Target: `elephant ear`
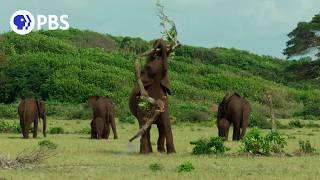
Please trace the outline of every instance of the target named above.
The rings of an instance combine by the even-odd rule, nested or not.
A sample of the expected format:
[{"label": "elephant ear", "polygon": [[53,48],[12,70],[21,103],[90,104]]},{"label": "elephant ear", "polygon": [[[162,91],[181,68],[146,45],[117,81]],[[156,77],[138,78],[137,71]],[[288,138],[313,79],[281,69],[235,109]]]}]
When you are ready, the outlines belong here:
[{"label": "elephant ear", "polygon": [[170,95],[171,95],[171,88],[169,80],[166,74],[162,79],[161,82],[162,87],[164,88],[166,93]]},{"label": "elephant ear", "polygon": [[45,108],[45,104],[44,101],[40,100],[38,100],[38,103],[39,111],[41,115],[42,118],[43,114],[44,116],[46,112]]},{"label": "elephant ear", "polygon": [[88,103],[91,108],[94,108],[96,106],[96,102],[99,98],[99,96],[91,96],[90,98],[89,96]]}]

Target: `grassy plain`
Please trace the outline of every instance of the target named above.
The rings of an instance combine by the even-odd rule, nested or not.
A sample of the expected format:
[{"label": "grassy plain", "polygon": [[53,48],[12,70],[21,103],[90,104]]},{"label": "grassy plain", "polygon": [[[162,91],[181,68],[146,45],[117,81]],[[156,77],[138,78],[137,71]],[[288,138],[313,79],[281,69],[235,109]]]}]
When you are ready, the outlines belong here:
[{"label": "grassy plain", "polygon": [[[48,119],[49,127],[59,126],[64,128],[66,134],[48,134],[47,138],[58,145],[58,150],[59,154],[32,168],[22,169],[0,170],[0,179],[320,179],[320,155],[288,156],[273,156],[269,157],[257,156],[238,156],[234,154],[239,151],[240,142],[227,141],[225,145],[232,149],[223,156],[199,156],[191,155],[192,146],[188,143],[201,137],[217,136],[217,130],[213,122],[202,124],[181,124],[173,126],[174,138],[177,153],[173,155],[162,154],[155,152],[149,155],[138,155],[139,140],[134,141],[132,145],[128,145],[128,139],[137,131],[137,125],[118,123],[118,127],[119,140],[89,140],[89,134],[84,134],[76,133],[85,128],[89,128],[89,121],[79,120],[58,120]],[[293,128],[295,129],[278,130],[282,133],[288,135],[288,145],[285,149],[287,153],[293,154],[299,148],[298,143],[299,140],[309,140],[319,151],[320,147],[320,128]],[[38,139],[21,139],[21,134],[0,134],[0,154],[13,157],[26,148],[35,147],[39,141],[44,139],[40,133]],[[177,173],[177,165],[190,160],[195,169],[191,172],[187,172]],[[152,130],[152,139],[154,152],[156,149],[157,131],[155,127]],[[164,169],[154,172],[148,167],[155,163],[162,165]],[[288,120],[283,120],[283,123],[288,123]],[[263,130],[264,133],[269,130]]]}]

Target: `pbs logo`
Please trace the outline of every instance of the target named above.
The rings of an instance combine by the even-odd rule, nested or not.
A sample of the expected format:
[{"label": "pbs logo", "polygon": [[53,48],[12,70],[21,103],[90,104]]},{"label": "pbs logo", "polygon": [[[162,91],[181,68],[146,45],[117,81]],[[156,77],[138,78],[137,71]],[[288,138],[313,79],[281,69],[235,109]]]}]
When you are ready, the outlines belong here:
[{"label": "pbs logo", "polygon": [[59,29],[64,30],[69,30],[68,15],[62,15],[59,17],[55,15],[37,15],[36,18],[28,11],[26,10],[18,10],[11,16],[10,23],[11,29],[18,34],[23,35],[30,33],[37,25],[37,30],[41,30],[44,26],[46,26],[48,30],[55,30]]},{"label": "pbs logo", "polygon": [[16,11],[11,17],[10,24],[12,30],[17,33],[21,35],[23,35],[27,34],[32,31],[35,25],[35,21],[34,17],[29,11],[23,10],[18,10],[20,11]]}]

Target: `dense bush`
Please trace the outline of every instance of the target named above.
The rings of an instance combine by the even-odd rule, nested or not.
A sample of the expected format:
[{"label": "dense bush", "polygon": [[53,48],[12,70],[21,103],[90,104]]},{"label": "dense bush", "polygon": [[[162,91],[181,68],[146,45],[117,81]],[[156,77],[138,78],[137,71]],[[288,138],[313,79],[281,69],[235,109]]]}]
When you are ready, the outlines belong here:
[{"label": "dense bush", "polygon": [[190,144],[193,145],[194,145],[192,152],[192,154],[196,155],[207,154],[223,154],[227,151],[231,149],[229,148],[224,146],[224,143],[223,138],[219,137],[212,137],[208,139],[202,139],[195,141],[191,141]]},{"label": "dense bush", "polygon": [[284,137],[278,133],[276,132],[272,132],[264,136],[261,133],[257,128],[254,128],[249,131],[241,141],[241,151],[253,154],[262,154],[279,153],[283,152],[284,147],[288,144],[287,143]]}]

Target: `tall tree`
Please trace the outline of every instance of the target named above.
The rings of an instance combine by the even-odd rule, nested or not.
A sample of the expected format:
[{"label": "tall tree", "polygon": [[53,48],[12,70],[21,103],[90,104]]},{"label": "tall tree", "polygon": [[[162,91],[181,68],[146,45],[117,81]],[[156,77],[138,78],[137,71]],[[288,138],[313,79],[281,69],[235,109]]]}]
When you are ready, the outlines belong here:
[{"label": "tall tree", "polygon": [[299,22],[297,26],[293,31],[288,34],[288,36],[290,39],[287,43],[287,48],[283,50],[285,51],[282,53],[288,57],[286,58],[289,58],[293,56],[304,55],[305,55],[313,51],[317,52],[316,53],[316,57],[320,58],[320,13],[314,16],[310,22]]}]

